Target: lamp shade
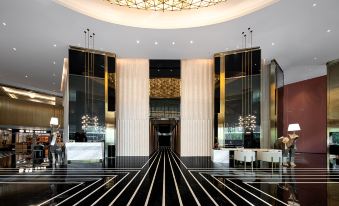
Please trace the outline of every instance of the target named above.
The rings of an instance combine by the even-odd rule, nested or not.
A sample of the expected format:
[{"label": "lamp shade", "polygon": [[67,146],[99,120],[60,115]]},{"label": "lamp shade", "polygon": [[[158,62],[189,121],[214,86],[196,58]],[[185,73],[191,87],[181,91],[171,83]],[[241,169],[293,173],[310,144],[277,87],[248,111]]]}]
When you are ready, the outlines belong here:
[{"label": "lamp shade", "polygon": [[289,124],[288,129],[288,131],[300,131],[301,129],[300,130],[300,125],[297,123],[293,123],[295,124]]},{"label": "lamp shade", "polygon": [[56,117],[51,117],[50,121],[50,125],[55,126],[59,125],[58,124],[58,118]]}]

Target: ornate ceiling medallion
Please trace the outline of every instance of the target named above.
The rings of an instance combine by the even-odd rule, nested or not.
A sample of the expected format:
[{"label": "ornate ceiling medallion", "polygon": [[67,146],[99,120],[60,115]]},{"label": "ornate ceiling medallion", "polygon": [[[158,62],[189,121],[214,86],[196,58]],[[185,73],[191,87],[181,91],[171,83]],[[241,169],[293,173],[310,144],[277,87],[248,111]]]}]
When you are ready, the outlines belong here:
[{"label": "ornate ceiling medallion", "polygon": [[139,9],[157,11],[178,11],[192,9],[198,9],[200,8],[212,6],[222,2],[226,2],[228,0],[104,0],[110,2],[111,4],[115,4],[121,6],[126,6],[126,7]]}]

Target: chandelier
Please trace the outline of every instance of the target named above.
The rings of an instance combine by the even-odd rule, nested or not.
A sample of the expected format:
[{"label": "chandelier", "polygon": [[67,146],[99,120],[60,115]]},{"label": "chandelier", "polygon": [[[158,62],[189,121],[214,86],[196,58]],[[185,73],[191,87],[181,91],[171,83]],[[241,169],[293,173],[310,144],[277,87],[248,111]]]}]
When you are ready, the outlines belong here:
[{"label": "chandelier", "polygon": [[94,76],[94,64],[95,66],[94,57],[94,53],[89,51],[91,50],[89,49],[94,49],[94,41],[95,33],[90,34],[90,30],[86,29],[84,32],[85,38],[85,46],[87,50],[85,53],[84,72],[85,81],[84,84],[84,92],[85,96],[84,100],[84,113],[82,117],[81,118],[81,122],[82,128],[84,131],[91,130],[98,130],[99,127],[98,118],[97,116],[93,114],[93,110],[94,102],[93,104],[94,96],[94,80],[93,82]]},{"label": "chandelier", "polygon": [[213,6],[217,4],[222,2],[226,2],[228,0],[106,0],[107,2],[121,6],[125,6],[131,8],[147,10],[158,11],[177,11],[193,9],[197,9],[205,7]]},{"label": "chandelier", "polygon": [[242,113],[240,117],[239,115],[239,126],[242,127],[244,132],[248,134],[253,132],[255,130],[256,124],[256,118],[253,114],[253,82],[252,75],[253,77],[252,58],[253,54],[252,45],[252,40],[253,30],[250,29],[252,28],[248,28],[248,31],[250,35],[250,46],[249,51],[245,50],[247,49],[246,45],[247,41],[247,33],[246,35],[244,31],[242,33],[244,44],[245,51],[242,54]]}]

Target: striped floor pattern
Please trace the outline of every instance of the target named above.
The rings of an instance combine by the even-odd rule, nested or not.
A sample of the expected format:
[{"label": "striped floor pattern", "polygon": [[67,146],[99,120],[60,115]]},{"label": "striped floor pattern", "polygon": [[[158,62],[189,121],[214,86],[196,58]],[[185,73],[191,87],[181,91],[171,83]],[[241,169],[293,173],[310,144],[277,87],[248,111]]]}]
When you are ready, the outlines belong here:
[{"label": "striped floor pattern", "polygon": [[[5,201],[10,205],[135,205],[229,205],[292,205],[301,205],[302,199],[296,188],[302,188],[306,185],[312,185],[312,187],[334,185],[334,189],[339,189],[336,184],[339,179],[339,174],[329,172],[325,169],[318,168],[310,169],[276,169],[266,168],[248,169],[224,167],[214,168],[208,167],[204,168],[192,167],[187,167],[190,163],[190,158],[180,158],[168,148],[161,148],[144,163],[142,167],[134,168],[66,168],[48,169],[41,171],[34,171],[30,173],[18,173],[17,169],[0,169],[0,201],[2,206]],[[15,188],[19,194],[24,194],[21,199],[17,199],[7,191]],[[325,197],[319,196],[314,205],[323,205]]]}]

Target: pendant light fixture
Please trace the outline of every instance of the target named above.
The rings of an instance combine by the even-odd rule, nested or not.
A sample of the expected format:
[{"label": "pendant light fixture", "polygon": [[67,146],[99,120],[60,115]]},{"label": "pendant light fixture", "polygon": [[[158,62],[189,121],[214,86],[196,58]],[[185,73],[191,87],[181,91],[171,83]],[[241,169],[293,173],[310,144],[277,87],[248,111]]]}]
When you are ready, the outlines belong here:
[{"label": "pendant light fixture", "polygon": [[94,50],[94,41],[95,33],[90,34],[90,30],[87,28],[84,32],[85,40],[85,45],[86,51],[83,53],[85,53],[84,76],[85,79],[84,84],[84,114],[81,118],[82,129],[86,131],[87,130],[98,130],[99,125],[98,122],[98,117],[93,113],[94,101],[94,73],[95,61],[94,52],[91,52],[91,50]]},{"label": "pendant light fixture", "polygon": [[252,28],[248,28],[248,33],[250,36],[250,48],[247,49],[247,34],[244,32],[242,32],[242,36],[244,43],[244,52],[242,52],[242,74],[241,72],[242,80],[242,113],[240,117],[239,115],[239,126],[243,128],[243,130],[246,134],[250,134],[251,133],[255,130],[256,124],[256,117],[253,113],[253,57],[253,51],[252,47],[253,41],[253,30],[250,29]]}]

